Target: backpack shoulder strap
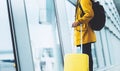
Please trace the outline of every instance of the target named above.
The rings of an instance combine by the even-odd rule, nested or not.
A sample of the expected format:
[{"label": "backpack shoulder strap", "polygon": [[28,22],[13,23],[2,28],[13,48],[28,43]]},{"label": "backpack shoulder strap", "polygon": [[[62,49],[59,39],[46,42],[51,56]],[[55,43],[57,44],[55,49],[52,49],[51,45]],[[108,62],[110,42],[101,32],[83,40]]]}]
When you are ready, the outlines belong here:
[{"label": "backpack shoulder strap", "polygon": [[81,16],[80,14],[81,17],[85,14],[79,1],[78,4],[78,5],[82,12]]}]

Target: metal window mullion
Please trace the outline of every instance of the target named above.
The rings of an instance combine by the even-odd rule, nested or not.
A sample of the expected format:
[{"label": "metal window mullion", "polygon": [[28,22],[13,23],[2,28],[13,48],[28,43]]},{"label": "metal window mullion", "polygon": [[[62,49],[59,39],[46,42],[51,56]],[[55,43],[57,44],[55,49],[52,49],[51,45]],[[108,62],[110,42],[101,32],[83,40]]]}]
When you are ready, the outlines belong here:
[{"label": "metal window mullion", "polygon": [[17,47],[16,38],[14,25],[13,22],[14,24],[13,20],[13,16],[12,11],[11,4],[10,0],[6,0],[7,4],[8,14],[9,20],[10,24],[9,22],[10,26],[11,36],[12,40],[13,48],[14,57],[16,69],[16,71],[20,71],[20,66],[19,63],[20,65],[19,61],[19,57]]},{"label": "metal window mullion", "polygon": [[16,36],[14,36],[16,40],[15,42],[17,45],[16,44],[16,48],[15,52],[17,49],[18,54],[17,55],[19,56],[17,56],[19,59],[20,67],[19,71],[35,71],[34,68],[33,58],[32,53],[30,40],[29,35],[28,24],[27,26],[28,22],[27,24],[27,19],[25,11],[25,7],[24,2],[23,0],[10,0],[12,9],[13,20],[14,24],[13,22],[14,27],[13,25],[14,31],[14,35]]}]

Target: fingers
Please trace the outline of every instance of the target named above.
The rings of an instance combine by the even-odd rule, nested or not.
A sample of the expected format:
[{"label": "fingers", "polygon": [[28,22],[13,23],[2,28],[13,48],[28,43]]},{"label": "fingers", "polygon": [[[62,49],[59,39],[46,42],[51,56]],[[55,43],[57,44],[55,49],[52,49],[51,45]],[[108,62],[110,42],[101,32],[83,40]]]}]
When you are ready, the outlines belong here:
[{"label": "fingers", "polygon": [[80,23],[78,22],[74,22],[72,25],[72,27],[76,27],[80,25]]}]

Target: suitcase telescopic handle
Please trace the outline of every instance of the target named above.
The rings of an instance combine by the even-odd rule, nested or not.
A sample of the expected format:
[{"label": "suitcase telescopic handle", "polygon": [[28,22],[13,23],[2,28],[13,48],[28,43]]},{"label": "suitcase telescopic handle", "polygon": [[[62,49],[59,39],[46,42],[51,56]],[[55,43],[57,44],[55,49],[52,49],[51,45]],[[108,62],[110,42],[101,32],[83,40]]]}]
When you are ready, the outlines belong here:
[{"label": "suitcase telescopic handle", "polygon": [[[82,24],[80,24],[80,30],[78,31],[80,34],[80,40],[81,38],[80,43],[80,52],[82,55],[83,51],[83,46],[82,41],[83,43],[82,34]],[[72,51],[74,53],[76,53],[77,48],[76,50],[77,47],[74,48],[74,43],[73,45],[72,48],[73,46]],[[73,38],[74,38],[74,37],[73,36]],[[73,42],[74,42],[74,41],[73,40]]]},{"label": "suitcase telescopic handle", "polygon": [[80,24],[80,29],[81,27],[80,32],[80,37],[81,41],[80,42],[81,52],[79,53],[83,53],[83,46],[82,41],[83,43],[82,34],[82,24]]}]

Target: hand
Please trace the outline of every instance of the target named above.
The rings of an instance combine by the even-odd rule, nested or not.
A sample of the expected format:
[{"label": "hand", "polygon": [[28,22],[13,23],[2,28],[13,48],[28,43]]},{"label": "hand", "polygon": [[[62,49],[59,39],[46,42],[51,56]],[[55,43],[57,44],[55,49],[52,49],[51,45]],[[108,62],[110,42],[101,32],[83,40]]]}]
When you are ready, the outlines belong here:
[{"label": "hand", "polygon": [[78,22],[74,22],[72,25],[72,27],[76,27],[80,25],[80,23]]}]

